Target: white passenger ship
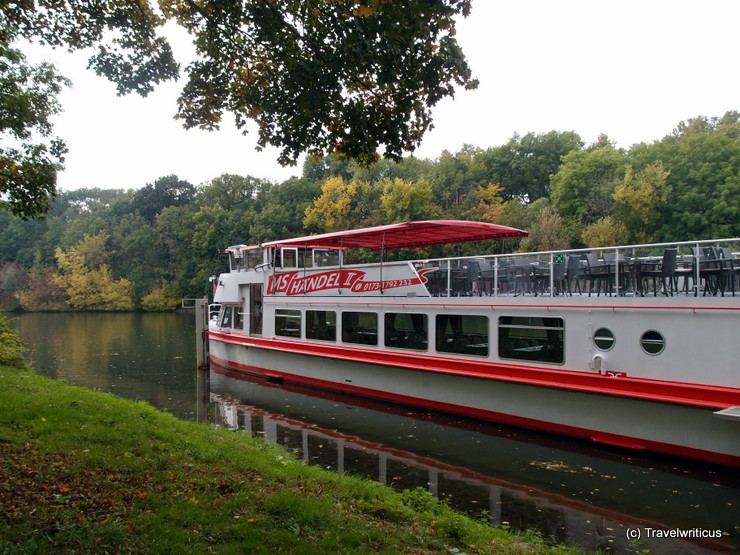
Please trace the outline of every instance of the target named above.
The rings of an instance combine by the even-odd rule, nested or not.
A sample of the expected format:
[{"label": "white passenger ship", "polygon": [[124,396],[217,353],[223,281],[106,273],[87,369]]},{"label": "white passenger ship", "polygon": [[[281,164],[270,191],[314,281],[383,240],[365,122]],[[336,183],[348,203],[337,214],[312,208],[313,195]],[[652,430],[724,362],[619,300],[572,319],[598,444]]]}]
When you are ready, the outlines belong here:
[{"label": "white passenger ship", "polygon": [[[483,222],[439,220],[410,222],[276,241],[256,246],[229,246],[230,271],[215,278],[214,302],[221,307],[209,330],[209,358],[212,365],[269,378],[556,433],[625,448],[640,449],[740,468],[740,296],[735,296],[740,263],[733,260],[740,238],[581,250],[386,261],[387,250],[478,241],[490,252],[496,243],[488,240],[525,236],[525,231]],[[355,250],[375,251],[376,262],[348,263],[368,256]]]}]

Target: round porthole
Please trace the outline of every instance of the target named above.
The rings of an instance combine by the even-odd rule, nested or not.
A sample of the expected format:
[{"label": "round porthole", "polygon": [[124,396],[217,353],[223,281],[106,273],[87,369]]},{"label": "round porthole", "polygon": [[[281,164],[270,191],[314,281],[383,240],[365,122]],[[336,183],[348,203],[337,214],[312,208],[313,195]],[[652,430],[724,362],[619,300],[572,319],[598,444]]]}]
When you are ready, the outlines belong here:
[{"label": "round porthole", "polygon": [[607,351],[611,350],[614,346],[615,342],[614,334],[609,329],[603,328],[599,328],[594,334],[593,340],[595,345],[598,349],[603,351]]},{"label": "round porthole", "polygon": [[653,355],[661,354],[665,347],[665,339],[659,332],[652,330],[648,330],[642,336],[640,342],[642,349],[647,353]]}]

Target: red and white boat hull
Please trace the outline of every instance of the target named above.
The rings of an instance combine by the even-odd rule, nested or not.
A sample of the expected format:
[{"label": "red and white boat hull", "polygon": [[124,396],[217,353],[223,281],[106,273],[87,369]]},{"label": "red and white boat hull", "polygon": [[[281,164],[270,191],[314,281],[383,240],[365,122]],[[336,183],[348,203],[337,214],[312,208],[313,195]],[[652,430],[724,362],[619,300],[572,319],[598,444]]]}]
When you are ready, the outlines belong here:
[{"label": "red and white boat hull", "polygon": [[[401,366],[362,361],[357,349],[333,349],[307,354],[298,342],[269,341],[230,336],[211,332],[210,363],[232,370],[284,381],[438,411],[560,434],[625,448],[644,450],[717,464],[740,467],[740,423],[715,417],[716,408],[681,402],[658,401],[643,393],[615,395],[609,388],[619,379],[590,375],[591,387],[577,387],[573,384],[530,384],[466,372],[463,363],[459,372],[434,371],[420,365],[415,368],[408,360]],[[603,393],[595,384],[603,381]]]}]

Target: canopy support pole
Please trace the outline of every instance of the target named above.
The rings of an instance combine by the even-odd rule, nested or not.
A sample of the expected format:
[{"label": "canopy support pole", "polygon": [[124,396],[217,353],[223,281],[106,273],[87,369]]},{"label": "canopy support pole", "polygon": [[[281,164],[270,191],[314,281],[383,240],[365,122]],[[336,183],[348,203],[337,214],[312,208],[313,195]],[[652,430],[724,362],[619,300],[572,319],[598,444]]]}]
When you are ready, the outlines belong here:
[{"label": "canopy support pole", "polygon": [[380,253],[380,293],[384,295],[383,276],[383,267],[384,255],[386,251],[385,247],[385,243],[386,235],[383,231]]},{"label": "canopy support pole", "polygon": [[342,273],[343,260],[344,244],[344,238],[340,242],[340,248],[338,252],[339,260],[339,272],[340,278],[338,290],[338,294],[342,295],[342,277],[341,279]]}]

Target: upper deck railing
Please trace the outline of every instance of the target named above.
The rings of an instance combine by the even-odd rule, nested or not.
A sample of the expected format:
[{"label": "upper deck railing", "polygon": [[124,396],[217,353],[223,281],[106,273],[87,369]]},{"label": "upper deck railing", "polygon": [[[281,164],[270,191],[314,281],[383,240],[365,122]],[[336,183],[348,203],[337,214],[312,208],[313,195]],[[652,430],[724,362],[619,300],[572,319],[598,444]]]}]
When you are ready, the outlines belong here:
[{"label": "upper deck railing", "polygon": [[494,255],[419,260],[414,263],[418,270],[425,269],[429,294],[435,296],[515,296],[524,295],[545,296],[568,295],[630,295],[634,296],[655,295],[734,295],[740,292],[740,257],[740,238],[628,245],[624,246]]}]

